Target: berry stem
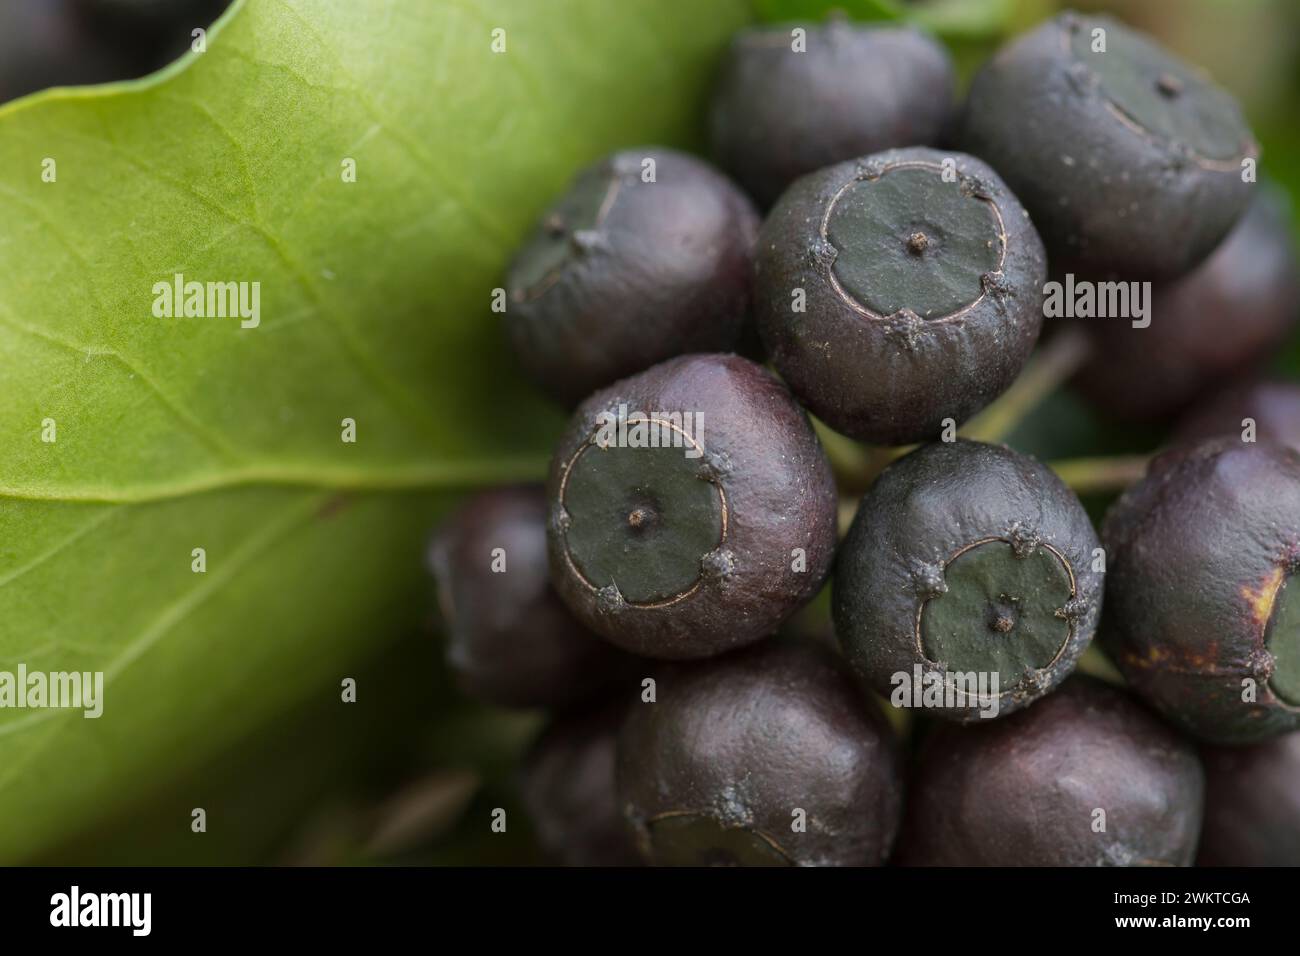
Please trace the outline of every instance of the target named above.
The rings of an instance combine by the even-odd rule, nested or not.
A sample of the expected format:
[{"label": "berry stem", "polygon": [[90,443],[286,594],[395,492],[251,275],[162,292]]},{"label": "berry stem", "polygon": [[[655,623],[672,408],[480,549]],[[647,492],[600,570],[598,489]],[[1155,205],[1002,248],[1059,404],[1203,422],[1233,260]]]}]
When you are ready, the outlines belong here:
[{"label": "berry stem", "polygon": [[1124,679],[1119,671],[1097,644],[1093,643],[1088,646],[1079,660],[1077,667],[1079,672],[1098,678],[1116,686],[1124,686]]},{"label": "berry stem", "polygon": [[1079,326],[1071,326],[1062,330],[1033,355],[1019,376],[1006,392],[971,420],[960,431],[962,437],[988,442],[997,442],[1005,439],[1043,400],[1066,382],[1090,356],[1092,345],[1086,334]]},{"label": "berry stem", "polygon": [[915,445],[891,447],[886,446],[864,445],[835,431],[814,416],[810,416],[815,431],[830,461],[836,480],[837,487],[845,495],[857,495],[866,491],[878,476],[891,462],[913,450]]},{"label": "berry stem", "polygon": [[830,461],[836,480],[837,486],[844,490],[858,490],[862,488],[862,475],[870,471],[878,449],[861,444],[835,431],[815,416],[809,415],[810,419],[818,438]]},{"label": "berry stem", "polygon": [[1152,456],[1146,455],[1080,458],[1053,461],[1048,464],[1064,482],[1078,494],[1101,493],[1121,491],[1142,478]]},{"label": "berry stem", "polygon": [[838,506],[837,523],[838,534],[841,539],[846,535],[852,522],[859,504],[859,498],[851,495],[841,495]]}]

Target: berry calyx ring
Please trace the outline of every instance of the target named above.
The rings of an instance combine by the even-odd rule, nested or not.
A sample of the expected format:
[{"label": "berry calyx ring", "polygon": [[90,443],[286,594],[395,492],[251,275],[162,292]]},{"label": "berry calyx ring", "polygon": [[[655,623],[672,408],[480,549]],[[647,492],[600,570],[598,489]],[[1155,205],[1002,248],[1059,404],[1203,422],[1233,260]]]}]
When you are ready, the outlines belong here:
[{"label": "berry calyx ring", "polygon": [[1006,537],[987,537],[967,544],[946,560],[943,570],[944,590],[923,600],[916,609],[916,650],[923,658],[956,671],[995,670],[1004,689],[999,696],[1011,693],[1027,671],[1039,671],[1052,667],[1071,644],[1077,615],[1070,613],[1078,592],[1075,576],[1067,556],[1051,545],[1038,541],[1031,550]]},{"label": "berry calyx ring", "polygon": [[982,301],[990,284],[1002,273],[1008,237],[1000,207],[968,176],[960,176],[956,189],[941,163],[913,160],[866,168],[839,189],[825,208],[819,233],[829,253],[828,280],[841,299],[858,314],[877,320],[908,311],[927,321],[947,321],[966,315]]},{"label": "berry calyx ring", "polygon": [[1152,143],[1178,143],[1190,161],[1207,170],[1239,172],[1242,157],[1258,154],[1258,147],[1240,120],[1230,95],[1201,77],[1197,71],[1137,33],[1126,29],[1108,31],[1106,49],[1096,50],[1091,29],[1078,17],[1065,17],[1060,39],[1062,55],[1084,71],[1089,80],[1095,84],[1107,111],[1125,128]]},{"label": "berry calyx ring", "polygon": [[628,428],[640,427],[662,439],[654,447],[602,445],[595,431],[564,465],[560,481],[562,552],[571,572],[597,594],[612,588],[611,597],[634,607],[664,607],[688,598],[698,589],[714,554],[724,547],[727,538],[728,508],[726,492],[708,464],[700,442],[675,423],[658,417],[628,418]]},{"label": "berry calyx ring", "polygon": [[517,304],[537,300],[554,286],[573,259],[582,256],[597,239],[618,196],[622,179],[611,170],[606,169],[578,181],[547,215],[533,240],[518,254],[515,264],[515,287],[510,295]]}]

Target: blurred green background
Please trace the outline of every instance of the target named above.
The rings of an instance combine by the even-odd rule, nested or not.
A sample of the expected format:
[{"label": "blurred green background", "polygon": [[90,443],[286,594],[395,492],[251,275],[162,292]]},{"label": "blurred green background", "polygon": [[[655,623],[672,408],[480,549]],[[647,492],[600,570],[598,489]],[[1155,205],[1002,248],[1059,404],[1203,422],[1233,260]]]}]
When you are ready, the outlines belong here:
[{"label": "blurred green background", "polygon": [[[159,778],[146,800],[69,840],[37,863],[528,864],[540,861],[514,791],[515,759],[539,726],[540,715],[495,711],[458,695],[443,668],[430,585],[426,627],[382,651],[357,675],[365,706],[340,708],[332,688],[316,696],[317,702],[260,729],[198,772]],[[1076,9],[1111,12],[1207,70],[1240,100],[1263,147],[1263,170],[1295,197],[1300,189],[1300,4],[1292,0],[1132,0],[1070,4]],[[1063,8],[1049,0],[839,0],[752,0],[752,15],[761,20],[818,18],[836,7],[859,19],[914,19],[935,31],[950,47],[964,80],[1004,40]],[[1157,431],[1118,429],[1097,420],[1066,391],[1046,402],[1011,435],[1010,444],[1048,459],[1150,449],[1163,438]],[[218,838],[196,840],[174,821],[187,820],[197,792],[210,817],[226,821]],[[1292,377],[1300,368],[1300,339],[1277,357],[1277,371]],[[801,614],[795,626],[814,631],[824,627],[825,600]],[[506,807],[510,826],[504,835],[489,830],[490,814],[495,807]],[[607,0],[612,8],[653,0]],[[711,3],[700,0],[697,16],[708,17]]]}]

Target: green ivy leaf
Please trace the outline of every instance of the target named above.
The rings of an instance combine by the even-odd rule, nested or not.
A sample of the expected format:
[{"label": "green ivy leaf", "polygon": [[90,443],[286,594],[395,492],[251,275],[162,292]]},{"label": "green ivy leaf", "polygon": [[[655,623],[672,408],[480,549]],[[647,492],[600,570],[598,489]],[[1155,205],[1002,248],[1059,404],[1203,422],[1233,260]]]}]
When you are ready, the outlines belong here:
[{"label": "green ivy leaf", "polygon": [[[355,664],[410,626],[422,607],[421,541],[432,518],[456,489],[539,474],[560,419],[518,381],[488,306],[508,254],[539,211],[578,166],[613,148],[651,140],[691,146],[697,132],[699,96],[718,50],[747,13],[739,0],[653,2],[464,0],[435,6],[391,0],[242,0],[208,33],[207,49],[142,82],[48,92],[0,108],[0,671],[104,671],[103,717],[85,720],[78,711],[0,709],[0,860],[24,860],[148,794],[312,694],[334,694]],[[179,272],[189,281],[260,282],[260,326],[243,330],[237,318],[155,318],[153,286]],[[208,819],[209,840],[240,821]],[[341,442],[342,419],[356,421],[356,443]],[[206,572],[192,571],[193,548],[206,550]],[[356,160],[356,183],[343,182],[344,160]],[[494,29],[504,29],[505,53],[492,52]],[[189,817],[158,824],[189,829]]]}]

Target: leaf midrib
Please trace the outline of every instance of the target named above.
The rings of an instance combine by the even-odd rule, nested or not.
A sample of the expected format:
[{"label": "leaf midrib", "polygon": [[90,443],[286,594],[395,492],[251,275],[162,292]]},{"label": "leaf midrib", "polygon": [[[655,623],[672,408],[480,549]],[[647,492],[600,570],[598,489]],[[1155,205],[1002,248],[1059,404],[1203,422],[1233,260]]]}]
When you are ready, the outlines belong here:
[{"label": "leaf midrib", "polygon": [[418,462],[407,466],[381,467],[352,467],[316,462],[288,463],[260,463],[168,481],[120,486],[0,486],[0,499],[22,501],[113,504],[137,504],[163,501],[228,489],[255,486],[293,487],[339,491],[387,491],[456,490],[479,486],[540,480],[547,468],[547,459],[539,456]]}]

